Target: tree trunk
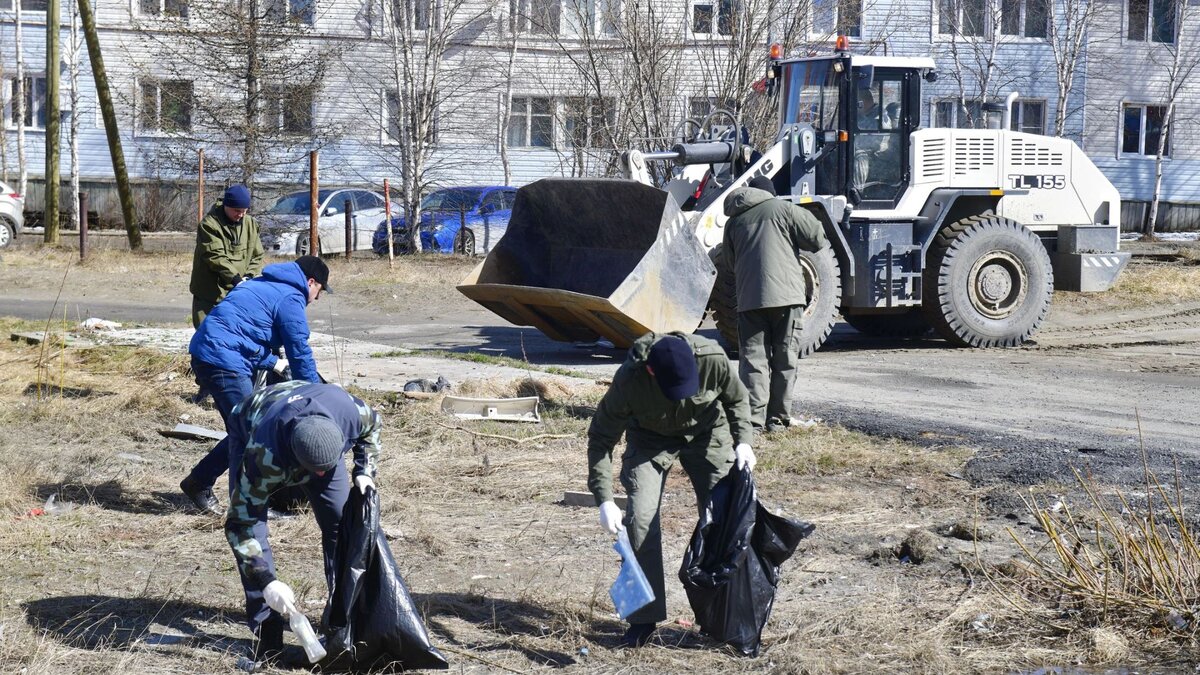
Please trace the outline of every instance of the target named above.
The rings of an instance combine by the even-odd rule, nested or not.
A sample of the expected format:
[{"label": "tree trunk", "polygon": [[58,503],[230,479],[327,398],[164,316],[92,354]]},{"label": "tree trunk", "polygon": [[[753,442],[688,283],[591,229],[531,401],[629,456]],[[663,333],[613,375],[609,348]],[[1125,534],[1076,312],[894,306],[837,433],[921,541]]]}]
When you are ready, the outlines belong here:
[{"label": "tree trunk", "polygon": [[81,99],[79,85],[79,67],[80,49],[78,10],[77,6],[73,6],[70,14],[69,71],[69,93],[71,102],[69,151],[70,155],[70,201],[69,208],[72,229],[79,230],[81,216],[79,208],[80,180],[79,157],[79,108]]},{"label": "tree trunk", "polygon": [[49,0],[46,13],[46,115],[44,216],[44,243],[57,246],[59,242],[60,176],[60,121],[60,0]]},{"label": "tree trunk", "polygon": [[515,12],[510,12],[509,26],[510,38],[505,76],[505,86],[502,106],[499,135],[499,149],[503,172],[503,185],[511,185],[512,179],[512,171],[508,152],[507,129],[511,119],[514,65],[517,51],[517,36],[518,18]]},{"label": "tree trunk", "polygon": [[92,11],[89,0],[77,0],[82,25],[87,45],[100,108],[104,122],[113,168],[117,183],[127,235],[131,250],[138,251],[142,250],[142,240],[140,230],[136,220],[133,196],[127,173],[117,122]]},{"label": "tree trunk", "polygon": [[27,195],[28,187],[27,182],[28,176],[25,152],[25,91],[24,60],[22,42],[23,25],[21,4],[20,0],[15,0],[14,5],[16,11],[15,16],[16,88],[15,97],[14,116],[16,120],[17,140],[18,184],[18,192],[24,196]]}]

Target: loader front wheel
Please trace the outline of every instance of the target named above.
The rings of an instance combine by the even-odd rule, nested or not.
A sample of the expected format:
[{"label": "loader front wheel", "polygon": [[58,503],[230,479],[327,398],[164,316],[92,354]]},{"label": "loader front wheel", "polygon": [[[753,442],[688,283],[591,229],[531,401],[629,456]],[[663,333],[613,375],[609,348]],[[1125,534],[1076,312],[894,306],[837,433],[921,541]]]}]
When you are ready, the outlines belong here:
[{"label": "loader front wheel", "polygon": [[[827,247],[816,253],[801,251],[798,257],[806,283],[807,301],[802,321],[802,333],[800,337],[799,356],[803,358],[820,348],[828,338],[838,318],[841,298],[841,280],[839,263],[832,249]],[[736,291],[733,275],[722,270],[722,266],[718,264],[718,274],[710,299],[709,306],[727,352],[731,358],[737,358],[738,342]],[[714,262],[721,254],[719,246],[713,253]]]},{"label": "loader front wheel", "polygon": [[929,261],[924,273],[924,308],[929,321],[941,336],[954,345],[976,347],[1017,346],[1029,339],[1045,318],[1053,290],[1053,271],[1048,253],[1038,236],[1015,221],[989,213],[964,219],[945,227],[939,232],[930,248]]}]

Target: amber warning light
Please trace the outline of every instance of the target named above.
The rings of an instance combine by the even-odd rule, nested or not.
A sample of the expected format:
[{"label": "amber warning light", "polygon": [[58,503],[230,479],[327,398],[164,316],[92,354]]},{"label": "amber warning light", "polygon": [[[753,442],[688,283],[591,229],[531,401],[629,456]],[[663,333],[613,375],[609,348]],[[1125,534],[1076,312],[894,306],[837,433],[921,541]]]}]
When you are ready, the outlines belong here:
[{"label": "amber warning light", "polygon": [[783,53],[782,49],[782,45],[778,43],[770,44],[770,48],[769,55],[770,59],[775,60],[782,58]]},{"label": "amber warning light", "polygon": [[835,43],[835,50],[844,52],[849,50],[850,45],[848,36],[842,35],[837,35]]}]

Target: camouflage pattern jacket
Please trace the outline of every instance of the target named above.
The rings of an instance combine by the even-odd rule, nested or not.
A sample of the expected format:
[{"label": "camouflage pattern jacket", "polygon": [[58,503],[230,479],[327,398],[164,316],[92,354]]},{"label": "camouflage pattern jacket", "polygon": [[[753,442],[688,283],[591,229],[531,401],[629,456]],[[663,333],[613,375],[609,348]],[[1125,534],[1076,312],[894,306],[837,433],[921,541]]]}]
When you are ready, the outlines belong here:
[{"label": "camouflage pattern jacket", "polygon": [[263,587],[275,579],[262,555],[262,543],[255,538],[254,528],[257,523],[266,521],[269,494],[280,488],[306,483],[313,475],[295,461],[290,446],[291,430],[296,422],[309,415],[321,415],[329,418],[342,429],[348,443],[342,452],[352,449],[354,454],[353,475],[375,476],[380,445],[381,417],[367,404],[335,385],[290,381],[259,390],[235,408],[233,415],[245,441],[245,448],[230,499],[225,528],[227,538],[243,573]]}]

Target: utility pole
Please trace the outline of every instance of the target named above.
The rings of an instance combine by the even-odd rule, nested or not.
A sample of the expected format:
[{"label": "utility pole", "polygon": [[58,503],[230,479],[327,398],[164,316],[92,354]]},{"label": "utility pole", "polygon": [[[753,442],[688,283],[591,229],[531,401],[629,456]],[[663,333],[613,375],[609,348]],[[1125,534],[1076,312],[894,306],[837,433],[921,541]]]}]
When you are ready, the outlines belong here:
[{"label": "utility pole", "polygon": [[132,193],[120,140],[119,131],[95,25],[95,21],[89,0],[78,0],[80,15],[86,40],[100,107],[105,127],[110,153],[119,193],[127,235],[131,250],[140,251],[142,247],[141,233],[136,220]]},{"label": "utility pole", "polygon": [[60,31],[60,0],[49,0],[46,15],[47,24],[46,29],[46,123],[45,168],[44,242],[51,245],[59,244],[60,132],[60,59],[59,53]]}]

